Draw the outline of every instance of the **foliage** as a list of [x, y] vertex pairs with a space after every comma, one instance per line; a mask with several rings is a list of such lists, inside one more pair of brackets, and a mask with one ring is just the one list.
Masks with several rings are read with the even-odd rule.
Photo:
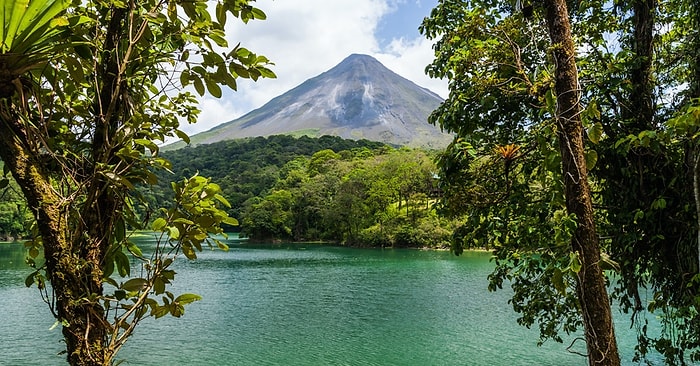
[[[448, 243], [453, 221], [437, 217], [432, 205], [439, 192], [434, 175], [436, 169], [431, 156], [422, 151], [405, 149], [396, 150], [381, 143], [349, 140], [328, 136], [318, 138], [279, 136], [272, 136], [228, 141], [171, 151], [166, 154], [173, 163], [172, 170], [177, 177], [196, 170], [207, 175], [214, 175], [221, 186], [222, 193], [235, 207], [229, 210], [232, 216], [240, 218], [242, 234], [254, 240], [325, 240], [361, 246], [380, 246], [407, 245], [407, 241], [396, 241], [401, 237], [400, 228], [410, 228], [411, 245], [423, 247], [445, 247]], [[151, 199], [166, 196], [161, 185], [143, 195], [151, 195]]]
[[[603, 246], [602, 265], [618, 273], [612, 280], [613, 296], [625, 311], [631, 312], [639, 333], [638, 358], [655, 349], [665, 355], [671, 365], [699, 358], [698, 321], [698, 217], [693, 178], [697, 171], [696, 124], [692, 104], [700, 96], [697, 34], [698, 10], [687, 1], [664, 5], [643, 0], [624, 3], [594, 1], [578, 2], [570, 10], [573, 30], [578, 46], [577, 65], [580, 76], [581, 115], [587, 145], [586, 162], [595, 196], [596, 222]], [[426, 69], [429, 75], [450, 79], [450, 96], [431, 117], [431, 121], [457, 133], [457, 138], [439, 160], [445, 195], [442, 204], [447, 213], [466, 216], [466, 221], [455, 234], [454, 251], [471, 246], [492, 246], [497, 259], [497, 268], [490, 278], [493, 289], [509, 281], [515, 290], [513, 304], [525, 326], [539, 323], [542, 339], [558, 339], [560, 330], [569, 332], [582, 324], [575, 315], [578, 304], [570, 298], [577, 263], [565, 246], [576, 222], [564, 213], [560, 154], [553, 136], [559, 129], [551, 122], [558, 103], [553, 90], [553, 55], [559, 45], [549, 46], [543, 14], [546, 6], [539, 3], [442, 0], [420, 27], [425, 35], [436, 40], [435, 59]], [[647, 312], [660, 317], [664, 325], [661, 334], [649, 334], [644, 317]], [[506, 158], [510, 145], [520, 147], [513, 159]], [[649, 289], [652, 296], [645, 299], [639, 289]]]
[[[231, 208], [227, 210], [230, 216], [240, 218], [246, 201], [255, 197], [262, 197], [276, 185], [281, 175], [287, 175], [294, 163], [289, 162], [302, 157], [307, 158], [319, 151], [327, 149], [351, 156], [369, 152], [376, 149], [389, 148], [382, 143], [365, 140], [348, 140], [332, 136], [323, 136], [319, 138], [297, 137], [278, 135], [279, 136], [259, 137], [224, 141], [206, 145], [194, 146], [163, 152], [163, 156], [171, 162], [170, 169], [178, 179], [188, 177], [195, 173], [212, 178], [221, 186], [223, 194], [231, 204]], [[166, 181], [167, 173], [163, 172], [159, 174], [161, 181], [152, 191], [143, 192], [153, 203], [170, 199], [170, 190]]]
[[[319, 172], [316, 154], [300, 165], [298, 160], [293, 162], [294, 167], [285, 171], [287, 175], [280, 178], [277, 186], [290, 194], [291, 201], [285, 214], [277, 216], [289, 218], [283, 226], [289, 233], [288, 237], [297, 240], [330, 240], [358, 246], [381, 246], [444, 247], [449, 243], [450, 230], [453, 224], [451, 220], [440, 220], [431, 204], [439, 192], [434, 185], [433, 174], [435, 167], [429, 157], [419, 150], [378, 151], [377, 155], [324, 161], [325, 168]], [[260, 235], [260, 226], [270, 221], [248, 220], [249, 216], [259, 218], [259, 205], [244, 212], [243, 230], [254, 238]], [[279, 201], [279, 191], [274, 190], [262, 199], [272, 204]], [[267, 227], [276, 229], [261, 237], [276, 236], [280, 229], [278, 224], [269, 223]], [[397, 174], [397, 170], [406, 171], [406, 175]], [[329, 152], [321, 152], [325, 157]]]
[[[14, 179], [6, 172], [4, 176], [0, 181], [0, 241], [7, 241], [18, 240], [28, 235], [33, 221], [31, 213], [28, 211], [26, 203], [22, 194]], [[0, 161], [0, 165], [4, 168], [4, 164]]]
[[[424, 247], [447, 247], [455, 220], [438, 217], [432, 206], [441, 192], [437, 184], [432, 152], [402, 148], [397, 150], [382, 143], [363, 140], [349, 140], [331, 136], [317, 138], [278, 135], [225, 141], [163, 152], [172, 163], [171, 169], [175, 176], [182, 177], [197, 172], [215, 179], [232, 206], [227, 213], [239, 219], [241, 234], [255, 240], [319, 240], [337, 242], [358, 246], [405, 246], [407, 242], [395, 240], [402, 227], [410, 228], [411, 246]], [[153, 202], [169, 199], [163, 183], [144, 193]]]
[[[233, 17], [245, 22], [266, 17], [247, 0], [203, 1], [112, 1], [88, 2], [56, 0], [9, 0], [3, 3], [0, 56], [0, 157], [19, 188], [36, 222], [31, 240], [27, 242], [33, 272], [27, 279], [28, 286], [35, 282], [62, 328], [70, 365], [108, 365], [143, 316], [182, 315], [184, 305], [199, 298], [189, 294], [176, 296], [165, 290], [175, 274], [168, 267], [178, 252], [191, 259], [209, 235], [221, 233], [219, 225], [235, 223], [217, 205], [228, 205], [215, 184], [192, 174], [173, 186], [174, 207], [160, 211], [141, 194], [159, 181], [153, 170], [170, 167], [168, 161], [160, 156], [157, 144], [172, 136], [189, 139], [179, 128], [180, 121], [194, 122], [197, 116], [196, 99], [187, 86], [201, 96], [207, 93], [219, 98], [222, 86], [236, 89], [236, 78], [274, 77], [267, 60], [238, 45], [231, 47], [225, 38], [226, 21]], [[129, 229], [142, 229], [150, 221], [165, 234], [150, 258], [129, 240]], [[142, 260], [142, 278], [132, 274], [129, 256]], [[41, 249], [45, 263], [34, 261]], [[164, 295], [161, 302], [155, 300], [156, 295]]]

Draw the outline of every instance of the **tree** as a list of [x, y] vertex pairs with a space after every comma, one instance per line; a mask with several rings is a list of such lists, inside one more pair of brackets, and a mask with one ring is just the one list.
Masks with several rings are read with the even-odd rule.
[[[697, 95], [697, 13], [690, 1], [661, 7], [654, 1], [641, 0], [621, 3], [590, 1], [571, 7], [568, 15], [577, 43], [578, 98], [586, 167], [601, 252], [600, 265], [615, 271], [608, 286], [621, 309], [632, 314], [632, 323], [639, 332], [636, 360], [655, 348], [671, 363], [683, 363], [689, 350], [690, 360], [698, 360], [698, 278], [697, 202], [692, 202], [697, 123], [695, 108]], [[451, 96], [431, 118], [459, 135], [440, 160], [446, 212], [468, 213], [467, 220], [456, 235], [454, 250], [462, 250], [462, 245], [494, 244], [498, 266], [490, 278], [492, 289], [509, 279], [515, 291], [513, 304], [525, 326], [538, 321], [543, 338], [553, 338], [559, 328], [567, 332], [583, 324], [568, 315], [578, 304], [562, 291], [577, 282], [580, 257], [559, 247], [561, 240], [575, 233], [571, 216], [562, 214], [566, 179], [558, 165], [567, 157], [552, 137], [562, 131], [556, 123], [561, 100], [556, 90], [556, 67], [564, 65], [555, 57], [562, 44], [552, 42], [543, 4], [525, 2], [442, 1], [423, 25], [426, 35], [438, 38], [435, 59], [426, 71], [451, 79]], [[646, 326], [649, 312], [665, 325], [657, 332]], [[520, 148], [511, 162], [501, 152], [512, 144]], [[558, 291], [550, 291], [541, 286], [552, 286]]]
[[274, 190], [263, 198], [256, 197], [247, 202], [247, 209], [242, 223], [245, 229], [245, 234], [256, 239], [268, 239], [277, 238], [288, 239], [292, 238], [293, 228], [293, 219], [291, 211], [292, 207], [292, 194], [286, 190]]
[[[686, 355], [698, 360], [696, 304], [699, 283], [694, 278], [698, 270], [696, 228], [697, 212], [688, 198], [693, 196], [691, 165], [693, 154], [683, 128], [675, 130], [672, 116], [682, 114], [692, 99], [697, 49], [696, 27], [693, 20], [695, 6], [687, 2], [679, 2], [669, 6], [661, 6], [657, 2], [641, 0], [618, 4], [592, 3], [573, 18], [578, 20], [576, 32], [585, 49], [581, 58], [582, 102], [588, 106], [582, 115], [588, 121], [587, 132], [599, 160], [590, 173], [597, 185], [598, 197], [599, 232], [610, 256], [618, 265], [619, 273], [614, 284], [613, 294], [623, 311], [629, 312], [638, 333], [637, 358], [652, 350], [662, 353], [670, 364], [684, 363]], [[647, 325], [647, 311], [659, 318], [664, 325], [661, 331], [653, 331]], [[601, 42], [602, 34], [618, 33], [614, 41]]]
[[555, 117], [562, 161], [562, 174], [564, 181], [567, 212], [576, 216], [576, 229], [572, 238], [572, 250], [580, 259], [581, 267], [577, 274], [578, 281], [577, 288], [580, 310], [582, 315], [590, 365], [619, 365], [620, 361], [605, 280], [600, 265], [600, 249], [594, 219], [590, 186], [589, 187], [584, 147], [579, 90], [578, 73], [576, 65], [576, 52], [572, 37], [567, 6], [564, 0], [545, 1], [545, 17], [552, 44], [555, 65], [554, 86], [557, 104]]
[[[204, 242], [226, 248], [221, 242], [209, 242], [208, 235], [222, 233], [221, 224], [235, 224], [219, 207], [227, 204], [217, 185], [203, 177], [195, 176], [173, 184], [175, 201], [167, 208], [150, 207], [135, 187], [156, 184], [157, 177], [152, 170], [168, 167], [168, 162], [160, 157], [157, 144], [169, 136], [187, 137], [179, 128], [180, 120], [196, 121], [196, 98], [183, 88], [191, 85], [199, 95], [222, 96], [221, 85], [236, 89], [236, 78], [275, 77], [267, 67], [270, 61], [239, 46], [229, 48], [223, 31], [229, 15], [244, 21], [266, 18], [249, 0], [219, 0], [211, 11], [205, 1], [113, 1], [89, 3], [60, 0], [6, 0], [3, 7], [4, 22], [0, 36], [0, 157], [20, 188], [35, 219], [36, 229], [29, 253], [35, 257], [43, 249], [45, 263], [29, 262], [36, 268], [26, 283], [36, 283], [62, 328], [70, 365], [108, 365], [142, 318], [149, 316], [182, 315], [184, 305], [199, 298], [193, 294], [174, 295], [165, 289], [175, 274], [168, 267], [179, 253], [193, 259]], [[161, 243], [149, 256], [133, 244], [127, 230], [145, 228], [150, 220], [153, 229], [163, 234]], [[130, 275], [129, 253], [142, 263], [146, 276], [117, 280]], [[157, 301], [154, 295], [162, 295], [162, 301]], [[136, 211], [147, 213], [139, 218]]]
[[[491, 237], [497, 256], [497, 267], [491, 278], [491, 288], [500, 287], [506, 278], [514, 282], [514, 309], [524, 313], [519, 321], [525, 325], [540, 321], [541, 337], [562, 340], [555, 334], [560, 327], [568, 332], [582, 325], [585, 331], [590, 364], [619, 364], [605, 281], [600, 266], [600, 252], [594, 220], [587, 170], [591, 160], [584, 150], [577, 68], [566, 5], [563, 1], [545, 1], [544, 23], [530, 23], [533, 14], [514, 11], [509, 5], [493, 2], [447, 1], [440, 2], [422, 26], [422, 31], [430, 38], [438, 38], [435, 61], [427, 68], [429, 75], [450, 78], [450, 96], [431, 117], [431, 121], [457, 133], [458, 137], [441, 159], [443, 176], [448, 182], [468, 174], [473, 175], [478, 185], [467, 188], [448, 188], [447, 197], [473, 197], [477, 200], [487, 200], [469, 216], [475, 235]], [[503, 161], [503, 168], [484, 172], [484, 165], [492, 164], [478, 156], [492, 155], [495, 148], [497, 161]], [[568, 295], [565, 277], [571, 278], [577, 294], [575, 299]], [[530, 190], [528, 186], [542, 188], [544, 196]], [[569, 314], [577, 307], [581, 322]], [[554, 133], [558, 138], [559, 150], [552, 147]], [[557, 161], [562, 162], [557, 173], [551, 168]], [[561, 246], [561, 241], [570, 241], [569, 250]], [[520, 171], [513, 162], [517, 161], [524, 166]], [[478, 202], [465, 200], [463, 204], [474, 205]], [[521, 148], [513, 143], [522, 143], [527, 147]], [[501, 206], [500, 211], [492, 209], [494, 205]], [[561, 178], [563, 186], [556, 184]]]

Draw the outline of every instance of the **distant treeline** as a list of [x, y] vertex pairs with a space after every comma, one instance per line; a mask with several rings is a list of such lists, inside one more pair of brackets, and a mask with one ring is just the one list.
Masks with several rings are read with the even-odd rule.
[[339, 137], [325, 136], [319, 138], [282, 136], [233, 140], [170, 151], [163, 154], [172, 162], [173, 176], [162, 176], [162, 183], [150, 192], [156, 200], [168, 200], [168, 181], [197, 173], [211, 178], [222, 187], [223, 194], [233, 206], [229, 213], [240, 220], [242, 233], [255, 240], [324, 240], [364, 246], [420, 246], [439, 247], [448, 246], [453, 227], [452, 222], [439, 217], [431, 207], [438, 192], [434, 161], [425, 151], [400, 148], [366, 140], [347, 140]]
[[[13, 241], [27, 236], [32, 220], [32, 216], [28, 209], [20, 190], [16, 183], [8, 174], [7, 179], [0, 178], [0, 215], [0, 241]], [[3, 168], [3, 164], [0, 160], [0, 169]]]
[[[170, 182], [197, 174], [208, 177], [221, 186], [223, 194], [232, 205], [229, 214], [239, 220], [240, 226], [233, 229], [254, 240], [321, 240], [360, 246], [448, 247], [455, 223], [439, 216], [432, 206], [440, 192], [435, 174], [437, 169], [429, 152], [392, 146], [367, 140], [350, 140], [329, 136], [317, 138], [280, 135], [232, 140], [169, 151], [161, 154], [172, 162], [171, 173], [163, 171], [157, 172], [161, 181], [156, 186], [139, 188], [151, 203], [151, 210], [168, 204], [172, 197]], [[32, 218], [19, 191], [10, 178], [9, 184], [0, 195], [0, 241], [27, 236]]]
[[349, 140], [331, 136], [324, 136], [317, 138], [303, 136], [297, 138], [285, 135], [265, 137], [256, 137], [224, 141], [164, 152], [163, 156], [171, 161], [173, 175], [160, 171], [160, 189], [154, 190], [156, 195], [165, 199], [169, 193], [170, 181], [179, 179], [197, 174], [208, 177], [221, 186], [225, 197], [233, 205], [229, 214], [240, 219], [241, 207], [246, 200], [266, 193], [278, 181], [280, 170], [289, 162], [299, 157], [309, 157], [319, 151], [329, 149], [343, 154], [347, 156], [364, 152], [388, 150], [393, 148], [382, 143], [365, 140]]

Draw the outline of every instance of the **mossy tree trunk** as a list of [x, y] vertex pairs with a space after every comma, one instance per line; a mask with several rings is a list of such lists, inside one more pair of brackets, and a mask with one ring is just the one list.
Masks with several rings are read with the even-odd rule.
[[555, 91], [557, 99], [556, 115], [564, 181], [567, 210], [577, 216], [577, 228], [572, 239], [572, 250], [577, 253], [581, 262], [581, 268], [577, 275], [577, 293], [582, 315], [590, 365], [619, 365], [620, 361], [616, 341], [609, 300], [604, 277], [600, 265], [600, 249], [594, 220], [590, 187], [588, 183], [581, 116], [580, 94], [574, 47], [568, 13], [565, 0], [549, 0], [545, 2], [546, 12], [546, 20], [553, 48], [555, 63]]
[[[199, 95], [222, 96], [221, 85], [235, 89], [236, 78], [274, 78], [268, 59], [239, 46], [229, 46], [225, 36], [226, 13], [245, 22], [266, 17], [247, 0], [208, 2], [146, 0], [142, 1], [83, 3], [60, 0], [27, 0], [5, 8], [5, 26], [12, 24], [12, 32], [3, 32], [0, 53], [0, 158], [19, 186], [37, 223], [27, 262], [36, 269], [27, 280], [27, 285], [37, 285], [57, 320], [62, 323], [68, 362], [72, 365], [108, 365], [144, 317], [181, 316], [185, 305], [201, 298], [187, 293], [177, 296], [165, 290], [175, 273], [168, 269], [178, 253], [193, 260], [205, 241], [226, 250], [226, 245], [210, 235], [223, 234], [222, 224], [237, 225], [220, 207], [229, 205], [217, 184], [197, 175], [172, 185], [176, 198], [151, 221], [150, 214], [155, 210], [136, 188], [158, 183], [154, 170], [170, 166], [159, 154], [158, 144], [170, 137], [189, 138], [179, 128], [181, 119], [194, 123], [198, 115], [197, 100], [185, 87], [192, 84]], [[147, 228], [161, 232], [157, 247], [168, 244], [169, 251], [154, 250], [147, 259], [127, 234], [127, 229]], [[131, 275], [129, 254], [144, 264], [140, 276]], [[190, 50], [199, 55], [196, 61], [187, 61]], [[43, 249], [45, 263], [33, 262]], [[232, 49], [222, 55], [221, 49]]]
[[[0, 158], [8, 165], [20, 187], [37, 222], [46, 261], [46, 269], [53, 293], [53, 309], [55, 317], [64, 323], [63, 332], [68, 352], [67, 359], [71, 365], [105, 365], [104, 345], [108, 323], [104, 318], [104, 309], [95, 299], [102, 295], [102, 281], [101, 270], [103, 257], [98, 246], [82, 243], [93, 235], [72, 235], [68, 222], [69, 212], [68, 202], [62, 199], [39, 154], [32, 149], [33, 143], [27, 137], [26, 131], [22, 126], [17, 115], [6, 109], [2, 114], [2, 121], [0, 125]], [[101, 226], [99, 230], [106, 231], [109, 227]]]
[[[51, 283], [52, 295], [48, 299], [52, 306], [53, 315], [63, 324], [62, 331], [66, 343], [67, 361], [72, 365], [110, 365], [114, 350], [106, 347], [111, 327], [101, 303], [103, 296], [103, 269], [113, 233], [115, 218], [119, 216], [125, 193], [111, 184], [100, 169], [106, 166], [119, 164], [116, 154], [120, 147], [111, 138], [122, 119], [126, 118], [125, 96], [119, 70], [117, 46], [124, 36], [123, 28], [127, 9], [112, 6], [110, 22], [107, 27], [96, 77], [99, 87], [99, 96], [94, 103], [94, 133], [91, 143], [91, 154], [89, 159], [75, 159], [69, 170], [67, 166], [58, 167], [45, 143], [46, 138], [36, 126], [48, 125], [48, 121], [34, 119], [38, 117], [28, 111], [26, 101], [31, 91], [20, 76], [11, 81], [15, 87], [5, 100], [16, 98], [19, 102], [5, 104], [1, 110], [0, 141], [0, 157], [8, 166], [21, 189], [36, 220], [44, 252], [47, 280]], [[75, 192], [68, 196], [64, 192]]]

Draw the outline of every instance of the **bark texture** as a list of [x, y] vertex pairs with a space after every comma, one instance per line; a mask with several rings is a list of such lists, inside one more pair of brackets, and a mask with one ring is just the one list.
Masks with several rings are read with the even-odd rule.
[[562, 159], [562, 171], [564, 179], [567, 211], [576, 215], [578, 225], [572, 240], [572, 250], [578, 253], [582, 266], [578, 274], [577, 293], [581, 309], [590, 365], [621, 365], [612, 320], [610, 304], [602, 271], [600, 267], [600, 249], [594, 220], [590, 189], [588, 182], [583, 140], [583, 130], [580, 114], [580, 95], [575, 56], [575, 49], [572, 38], [568, 12], [565, 0], [546, 0], [545, 4], [546, 10], [546, 20], [552, 44], [556, 66], [555, 75], [555, 93], [557, 97], [557, 111], [558, 136]]
[[29, 139], [27, 131], [23, 126], [16, 111], [6, 108], [0, 114], [0, 157], [10, 168], [28, 203], [38, 224], [45, 255], [47, 271], [53, 293], [53, 310], [57, 320], [66, 322], [63, 331], [67, 348], [67, 360], [72, 365], [105, 365], [103, 351], [106, 323], [103, 316], [104, 312], [102, 306], [96, 301], [90, 301], [91, 295], [102, 295], [102, 280], [93, 275], [93, 271], [101, 269], [100, 259], [93, 255], [81, 256], [80, 249], [83, 243], [70, 241], [68, 218], [69, 203], [61, 197], [50, 177], [51, 172], [47, 168], [36, 148], [35, 143]]
[[[66, 344], [68, 364], [76, 366], [110, 365], [115, 351], [107, 345], [111, 326], [100, 300], [103, 296], [103, 269], [112, 238], [115, 219], [123, 206], [123, 193], [113, 186], [99, 169], [119, 164], [116, 153], [121, 146], [112, 139], [118, 127], [125, 119], [127, 112], [123, 75], [119, 67], [119, 46], [125, 36], [126, 9], [113, 7], [95, 77], [100, 92], [93, 105], [94, 129], [91, 153], [70, 161], [58, 161], [48, 145], [43, 140], [42, 129], [51, 122], [40, 114], [32, 113], [26, 102], [31, 90], [23, 90], [19, 77], [13, 84], [17, 87], [3, 94], [0, 109], [0, 158], [9, 166], [14, 178], [20, 187], [37, 222], [46, 261], [46, 273], [52, 289], [51, 309], [56, 319], [64, 324], [62, 331]], [[63, 170], [56, 168], [64, 163]], [[43, 101], [36, 99], [37, 106]]]

